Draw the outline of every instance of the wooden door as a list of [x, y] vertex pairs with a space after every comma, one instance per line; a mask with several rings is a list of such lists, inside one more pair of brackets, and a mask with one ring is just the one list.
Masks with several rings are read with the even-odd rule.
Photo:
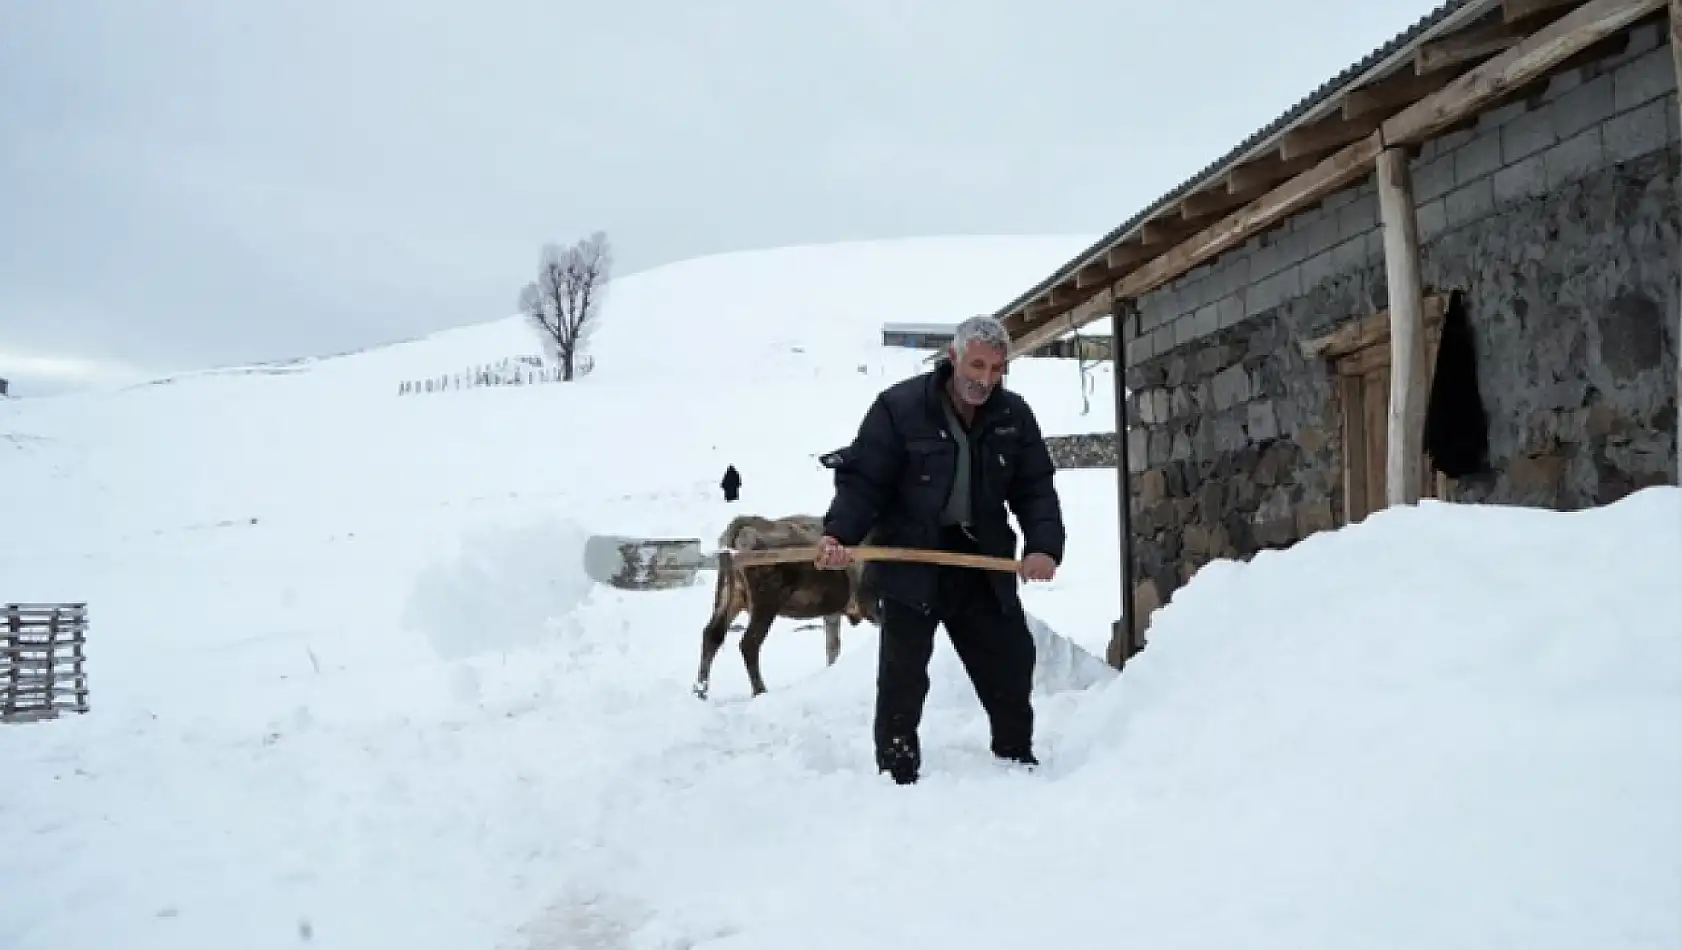
[[[1334, 360], [1341, 406], [1341, 431], [1344, 460], [1343, 484], [1345, 524], [1358, 523], [1368, 515], [1387, 506], [1387, 461], [1391, 375], [1390, 349], [1387, 337], [1380, 337]], [[1447, 489], [1422, 452], [1416, 462], [1421, 467], [1421, 497], [1444, 497]], [[1426, 320], [1426, 372], [1428, 392], [1440, 334], [1441, 322]]]

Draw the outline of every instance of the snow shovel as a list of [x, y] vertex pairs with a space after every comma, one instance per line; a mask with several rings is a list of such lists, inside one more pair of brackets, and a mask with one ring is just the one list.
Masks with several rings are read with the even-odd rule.
[[[623, 589], [656, 589], [689, 585], [698, 571], [718, 569], [719, 552], [702, 552], [700, 540], [680, 538], [658, 539], [597, 535], [587, 538], [583, 557], [586, 574], [597, 582]], [[1010, 558], [921, 549], [872, 546], [860, 546], [849, 549], [856, 562], [887, 561], [941, 564], [1016, 573], [1020, 562]], [[728, 551], [737, 566], [749, 566], [814, 561], [815, 547], [800, 546], [784, 548]]]

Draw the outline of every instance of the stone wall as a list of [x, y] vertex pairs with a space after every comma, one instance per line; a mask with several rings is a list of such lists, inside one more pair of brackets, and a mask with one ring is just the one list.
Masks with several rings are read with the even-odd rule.
[[[1429, 291], [1463, 290], [1477, 342], [1481, 392], [1490, 421], [1492, 474], [1463, 480], [1451, 488], [1451, 499], [1573, 508], [1612, 501], [1637, 488], [1675, 479], [1677, 248], [1678, 117], [1673, 65], [1659, 25], [1634, 30], [1628, 52], [1558, 77], [1530, 98], [1488, 113], [1473, 127], [1428, 144], [1412, 164], [1423, 248], [1422, 277]], [[1145, 614], [1213, 557], [1245, 556], [1342, 523], [1340, 419], [1331, 372], [1301, 355], [1300, 342], [1388, 305], [1380, 229], [1370, 181], [1352, 187], [1142, 299], [1138, 335], [1129, 340], [1129, 454], [1134, 476], [1136, 607]]]
[[1060, 469], [1113, 468], [1117, 465], [1117, 454], [1114, 433], [1096, 433], [1054, 436], [1047, 436], [1045, 440], [1056, 467]]

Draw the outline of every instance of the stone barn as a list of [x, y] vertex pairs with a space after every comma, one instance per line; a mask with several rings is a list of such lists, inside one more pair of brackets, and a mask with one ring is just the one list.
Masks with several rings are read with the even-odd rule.
[[1122, 490], [1123, 585], [1130, 607], [1116, 626], [1109, 659], [1118, 666], [1141, 647], [1148, 616], [1209, 560], [1288, 546], [1311, 533], [1355, 522], [1381, 507], [1421, 499], [1575, 508], [1609, 503], [1635, 490], [1678, 479], [1679, 239], [1677, 58], [1682, 0], [1451, 0], [1339, 75], [999, 311], [1023, 351], [1104, 317], [1113, 331], [1127, 437], [1115, 439]]

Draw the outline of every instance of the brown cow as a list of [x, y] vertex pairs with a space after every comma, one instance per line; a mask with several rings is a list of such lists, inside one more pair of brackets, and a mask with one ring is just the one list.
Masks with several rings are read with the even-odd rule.
[[822, 617], [825, 630], [826, 666], [835, 663], [840, 649], [840, 621], [844, 615], [855, 627], [862, 619], [878, 623], [873, 598], [860, 595], [863, 579], [861, 565], [852, 564], [845, 570], [820, 570], [808, 561], [740, 568], [734, 565], [728, 551], [815, 546], [822, 533], [821, 519], [807, 515], [792, 515], [774, 519], [742, 514], [732, 519], [721, 535], [713, 611], [703, 631], [701, 655], [694, 691], [698, 697], [706, 698], [713, 659], [724, 642], [733, 618], [745, 610], [750, 615], [740, 645], [754, 696], [767, 692], [759, 668], [760, 651], [775, 618], [806, 619]]

